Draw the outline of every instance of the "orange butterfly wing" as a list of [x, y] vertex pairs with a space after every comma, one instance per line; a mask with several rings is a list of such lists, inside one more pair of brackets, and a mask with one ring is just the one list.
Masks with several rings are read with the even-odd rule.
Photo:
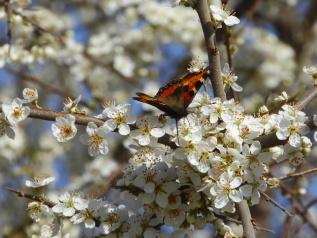
[[187, 74], [184, 78], [180, 79], [175, 79], [170, 82], [165, 86], [160, 88], [157, 94], [153, 97], [147, 95], [143, 93], [137, 93], [138, 97], [133, 97], [133, 99], [149, 104], [156, 107], [167, 114], [170, 117], [178, 119], [187, 115], [187, 111], [186, 110], [189, 105], [190, 104], [207, 77], [209, 68], [207, 68], [201, 72], [197, 73], [191, 73]]
[[137, 93], [136, 93], [138, 97], [133, 97], [133, 99], [141, 102], [146, 103], [155, 107], [164, 112], [169, 116], [175, 114], [175, 111], [163, 102], [160, 101], [155, 98], [143, 93], [139, 93], [141, 92]]
[[154, 97], [163, 102], [169, 105], [176, 104], [184, 110], [189, 106], [195, 96], [207, 77], [208, 72], [208, 68], [198, 73], [190, 73], [185, 76], [181, 79], [174, 79], [168, 84], [164, 87], [160, 88], [158, 92]]

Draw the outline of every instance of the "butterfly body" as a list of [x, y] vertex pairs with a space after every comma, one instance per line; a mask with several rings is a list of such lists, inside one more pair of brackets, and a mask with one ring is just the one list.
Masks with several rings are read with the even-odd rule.
[[187, 74], [184, 78], [180, 79], [175, 79], [171, 81], [165, 86], [160, 88], [156, 95], [153, 97], [143, 93], [137, 93], [137, 97], [133, 97], [133, 99], [142, 102], [146, 103], [155, 107], [162, 111], [168, 116], [177, 120], [188, 115], [187, 108], [191, 102], [206, 79], [209, 71], [208, 72], [208, 68], [198, 73], [191, 73]]

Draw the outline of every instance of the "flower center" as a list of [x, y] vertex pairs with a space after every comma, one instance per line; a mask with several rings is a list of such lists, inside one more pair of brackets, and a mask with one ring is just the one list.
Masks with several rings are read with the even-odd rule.
[[248, 127], [245, 127], [241, 129], [242, 134], [243, 138], [244, 138], [251, 133], [250, 132], [250, 131]]
[[26, 96], [33, 97], [35, 95], [33, 91], [27, 91], [26, 94]]
[[15, 107], [12, 116], [13, 114], [13, 117], [17, 118], [21, 116], [22, 115], [22, 111], [19, 109], [21, 108]]
[[190, 135], [190, 132], [189, 128], [183, 128], [182, 135], [183, 133], [183, 137], [184, 136]]
[[67, 125], [63, 125], [65, 126], [62, 126], [60, 133], [60, 135], [64, 138], [68, 137], [72, 132], [72, 130], [71, 126]]
[[113, 224], [117, 222], [118, 218], [117, 214], [113, 213], [109, 215], [107, 221], [111, 224]]
[[98, 146], [102, 143], [102, 139], [99, 135], [95, 134], [90, 136], [90, 140], [87, 141], [87, 143], [90, 149], [92, 150], [96, 150]]
[[177, 200], [175, 196], [174, 195], [170, 195], [168, 198], [168, 203], [171, 204], [175, 204]]
[[144, 126], [146, 127], [140, 129], [141, 133], [144, 135], [149, 135], [150, 133], [150, 128], [148, 126]]
[[184, 149], [185, 149], [185, 152], [189, 154], [192, 152], [196, 151], [196, 147], [193, 143], [189, 142], [188, 142]]
[[170, 210], [169, 214], [171, 215], [169, 216], [176, 218], [174, 217], [178, 217], [180, 212], [179, 211], [178, 209], [173, 209], [175, 210]]
[[120, 125], [121, 125], [121, 124], [126, 122], [126, 116], [125, 116], [120, 113], [118, 117], [116, 119], [117, 124]]

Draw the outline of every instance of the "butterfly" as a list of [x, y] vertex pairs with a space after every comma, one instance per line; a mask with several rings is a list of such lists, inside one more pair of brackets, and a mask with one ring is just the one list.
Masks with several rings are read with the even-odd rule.
[[173, 118], [178, 122], [178, 120], [188, 115], [187, 108], [190, 104], [200, 88], [201, 88], [209, 73], [209, 69], [208, 67], [200, 72], [194, 73], [190, 73], [185, 76], [181, 79], [174, 79], [165, 86], [161, 87], [157, 93], [154, 97], [148, 95], [140, 92], [136, 93], [138, 97], [133, 97], [133, 99], [153, 106], [164, 112], [166, 116]]

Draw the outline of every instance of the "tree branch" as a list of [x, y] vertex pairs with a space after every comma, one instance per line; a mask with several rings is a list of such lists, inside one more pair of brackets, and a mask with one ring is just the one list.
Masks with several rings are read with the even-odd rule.
[[261, 195], [264, 196], [266, 201], [270, 202], [274, 205], [279, 208], [289, 216], [289, 217], [293, 217], [293, 215], [291, 214], [284, 208], [280, 205], [273, 199], [263, 192], [260, 192]]
[[[225, 94], [221, 71], [219, 52], [218, 48], [215, 43], [215, 31], [213, 27], [209, 13], [208, 8], [207, 0], [198, 0], [195, 7], [199, 17], [204, 35], [206, 45], [207, 49], [209, 62], [211, 69], [210, 77], [215, 97], [219, 97], [222, 101], [226, 100], [226, 94]], [[255, 237], [253, 226], [251, 220], [251, 216], [249, 208], [247, 203], [245, 200], [240, 203], [236, 204], [241, 217], [243, 226], [244, 233], [244, 237], [251, 238]]]
[[[56, 119], [56, 117], [65, 117], [70, 113], [53, 111], [52, 110], [48, 110], [33, 108], [34, 109], [30, 109], [30, 113], [28, 117], [32, 118], [45, 120], [50, 121], [55, 121]], [[97, 118], [84, 115], [80, 114], [72, 114], [76, 119], [76, 124], [81, 125], [86, 125], [90, 122], [94, 122], [97, 126], [101, 126], [106, 122]], [[0, 106], [0, 112], [2, 112], [2, 103]]]
[[283, 191], [283, 192], [288, 194], [289, 195], [285, 197], [287, 197], [291, 200], [292, 204], [292, 206], [297, 215], [302, 217], [303, 221], [309, 225], [314, 231], [315, 232], [317, 232], [317, 226], [315, 223], [315, 222], [307, 211], [307, 209], [303, 208], [303, 207], [300, 201], [296, 201], [298, 200], [297, 194], [292, 191], [292, 189], [291, 189], [282, 182], [280, 183], [280, 187]]
[[[16, 194], [17, 194], [18, 197], [28, 198], [28, 199], [42, 203], [46, 205], [51, 208], [58, 204], [53, 202], [47, 200], [35, 195], [25, 193], [21, 191], [18, 191], [14, 189], [8, 187], [4, 187], [8, 190]], [[99, 227], [101, 223], [97, 218], [93, 217], [92, 218], [95, 222], [96, 227]], [[76, 213], [79, 213], [77, 210]]]
[[[225, 217], [225, 219], [238, 225], [242, 225], [242, 222], [236, 219], [229, 217], [218, 216], [224, 219]], [[258, 231], [263, 231], [272, 233], [276, 233], [272, 230], [260, 227], [253, 225], [253, 228]]]
[[208, 8], [207, 0], [197, 0], [196, 6], [195, 6], [200, 20], [203, 32], [207, 49], [209, 62], [211, 69], [210, 78], [212, 85], [215, 97], [219, 97], [222, 101], [226, 100], [226, 96], [224, 91], [224, 87], [221, 72], [219, 52], [218, 48], [215, 43], [215, 31], [213, 27], [209, 13]]
[[312, 173], [317, 171], [317, 168], [313, 168], [315, 169], [312, 169], [302, 172], [290, 174], [289, 175], [278, 178], [280, 180], [285, 180], [287, 179], [296, 177], [305, 175], [306, 174]]
[[21, 191], [18, 191], [14, 189], [8, 187], [4, 187], [8, 190], [16, 194], [17, 194], [18, 197], [22, 197], [27, 198], [31, 200], [39, 202], [44, 204], [51, 208], [55, 206], [57, 203], [52, 202], [44, 199], [38, 196], [25, 193]]
[[255, 233], [253, 228], [252, 219], [250, 212], [249, 207], [246, 200], [241, 201], [243, 202], [237, 203], [236, 202], [237, 209], [240, 215], [241, 221], [242, 219], [243, 229], [243, 236], [247, 238], [255, 238]]

